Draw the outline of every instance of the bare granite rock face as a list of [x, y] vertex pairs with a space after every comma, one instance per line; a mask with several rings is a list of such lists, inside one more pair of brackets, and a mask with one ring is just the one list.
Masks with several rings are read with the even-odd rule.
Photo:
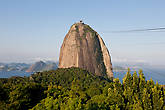
[[63, 43], [61, 47], [60, 53], [59, 64], [59, 68], [63, 68], [76, 67], [82, 68], [87, 70], [90, 72], [94, 73], [94, 74], [99, 76], [103, 76], [107, 75], [110, 78], [114, 77], [113, 76], [111, 59], [107, 48], [106, 47], [102, 39], [98, 33], [94, 31], [91, 27], [86, 24], [79, 22], [81, 23], [76, 23], [72, 25], [69, 31], [65, 37]]

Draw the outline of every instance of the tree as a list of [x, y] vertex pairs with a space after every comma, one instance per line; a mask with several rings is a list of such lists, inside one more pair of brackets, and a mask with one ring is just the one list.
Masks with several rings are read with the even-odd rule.
[[119, 91], [118, 90], [118, 89], [114, 87], [113, 89], [111, 88], [108, 89], [108, 96], [106, 100], [106, 104], [107, 102], [109, 106], [114, 105], [118, 105], [118, 107], [122, 109], [125, 105], [124, 103], [124, 99], [121, 92]]
[[136, 92], [137, 94], [138, 90], [138, 86], [139, 88], [138, 82], [139, 84], [139, 79], [137, 75], [137, 74], [136, 70], [133, 74], [133, 82], [132, 87], [135, 93]]
[[136, 102], [135, 101], [132, 107], [133, 110], [143, 110], [142, 105], [141, 107], [141, 102], [139, 101]]
[[123, 85], [125, 89], [129, 87], [132, 87], [132, 78], [129, 67], [128, 70], [128, 72], [126, 74], [123, 79]]
[[121, 93], [123, 93], [122, 84], [120, 82], [119, 78], [115, 78], [117, 79], [114, 79], [114, 81], [113, 85], [115, 89]]
[[145, 79], [144, 75], [142, 70], [139, 70], [139, 93], [141, 97], [143, 93], [143, 90], [145, 87], [146, 82]]
[[152, 87], [152, 97], [153, 109], [155, 110], [159, 110], [163, 109], [163, 107], [164, 101], [162, 96], [161, 98], [161, 91], [157, 89], [157, 88], [155, 85], [153, 89]]
[[29, 83], [25, 85], [21, 84], [16, 85], [16, 86], [14, 90], [10, 92], [9, 97], [10, 97], [9, 101], [10, 103], [8, 107], [11, 109], [27, 109], [33, 107], [37, 102], [38, 104], [38, 101], [42, 99], [44, 96], [42, 87], [38, 84], [34, 83]]
[[142, 98], [143, 106], [144, 110], [152, 110], [151, 97], [149, 93], [148, 93], [146, 88], [144, 88]]

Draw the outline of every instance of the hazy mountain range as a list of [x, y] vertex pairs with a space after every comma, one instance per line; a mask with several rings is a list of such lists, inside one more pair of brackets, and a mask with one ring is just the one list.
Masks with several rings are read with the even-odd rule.
[[[54, 70], [58, 68], [58, 62], [50, 61], [39, 61], [32, 64], [20, 63], [0, 63], [0, 77], [3, 78], [7, 78], [13, 76], [28, 76], [33, 73], [36, 72], [50, 70]], [[137, 63], [133, 62], [131, 63], [113, 62], [113, 67], [114, 77], [120, 79], [121, 82], [122, 80], [122, 79], [127, 71], [128, 68], [132, 69], [131, 70], [131, 74], [135, 71], [139, 71], [137, 70], [142, 69], [147, 80], [149, 80], [151, 77], [155, 82], [157, 81], [161, 84], [165, 84], [164, 78], [165, 76], [165, 67], [163, 66], [158, 66], [152, 65], [145, 63]]]
[[[58, 68], [58, 63], [60, 62], [56, 61], [58, 62], [50, 61], [38, 61], [36, 62], [31, 64], [25, 63], [0, 63], [0, 72], [8, 72], [12, 71], [29, 72], [34, 72], [48, 70], [54, 70]], [[165, 67], [161, 66], [150, 65], [145, 63], [126, 63], [118, 62], [120, 63], [114, 62], [113, 65], [113, 71], [127, 71], [128, 67], [129, 68], [133, 71], [136, 70], [137, 72], [140, 68], [141, 69], [145, 70], [150, 68], [152, 70], [163, 70], [161, 71], [165, 70]]]
[[22, 72], [36, 72], [40, 71], [53, 70], [57, 69], [57, 65], [56, 62], [49, 61], [43, 62], [45, 61], [37, 61], [39, 62], [35, 62], [34, 64], [18, 63], [0, 63], [0, 72], [9, 72], [13, 71]]

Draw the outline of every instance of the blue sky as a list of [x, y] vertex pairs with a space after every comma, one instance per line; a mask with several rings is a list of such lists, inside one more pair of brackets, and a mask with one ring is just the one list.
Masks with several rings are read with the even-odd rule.
[[112, 62], [139, 62], [160, 65], [164, 65], [165, 59], [165, 32], [143, 32], [121, 33], [111, 33], [111, 31], [140, 29], [149, 28], [165, 27], [165, 6], [164, 8], [165, 0], [98, 0], [43, 0], [0, 0], [0, 62], [30, 62], [42, 59], [49, 60], [58, 60], [60, 48], [63, 40], [70, 27], [73, 23], [77, 22], [82, 18], [86, 24], [88, 24], [95, 30], [99, 33], [105, 42], [109, 50], [112, 57]]

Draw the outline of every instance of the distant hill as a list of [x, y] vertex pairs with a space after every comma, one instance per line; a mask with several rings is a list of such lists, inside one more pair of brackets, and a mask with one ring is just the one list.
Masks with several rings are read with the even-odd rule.
[[46, 67], [46, 63], [42, 62], [44, 61], [38, 61], [40, 62], [36, 62], [36, 63], [31, 65], [29, 69], [26, 70], [26, 72], [33, 72], [40, 71], [44, 68]]
[[40, 71], [53, 70], [57, 69], [57, 65], [56, 63], [52, 61], [47, 61], [45, 62], [41, 61], [37, 61], [39, 62], [35, 62], [34, 64], [18, 63], [0, 63], [0, 72], [6, 73], [9, 72], [16, 72], [20, 73], [25, 72], [36, 72]]
[[114, 66], [113, 69], [113, 71], [127, 71], [127, 68], [125, 68], [121, 66]]
[[31, 64], [21, 63], [10, 63], [4, 64], [6, 63], [0, 63], [0, 72], [4, 71], [2, 72], [16, 71], [22, 71], [22, 72], [28, 69], [30, 65]]
[[38, 61], [40, 62], [37, 62], [31, 65], [26, 71], [27, 72], [35, 72], [44, 71], [53, 70], [57, 69], [57, 67], [56, 63], [51, 63], [49, 62], [48, 64], [42, 61]]

